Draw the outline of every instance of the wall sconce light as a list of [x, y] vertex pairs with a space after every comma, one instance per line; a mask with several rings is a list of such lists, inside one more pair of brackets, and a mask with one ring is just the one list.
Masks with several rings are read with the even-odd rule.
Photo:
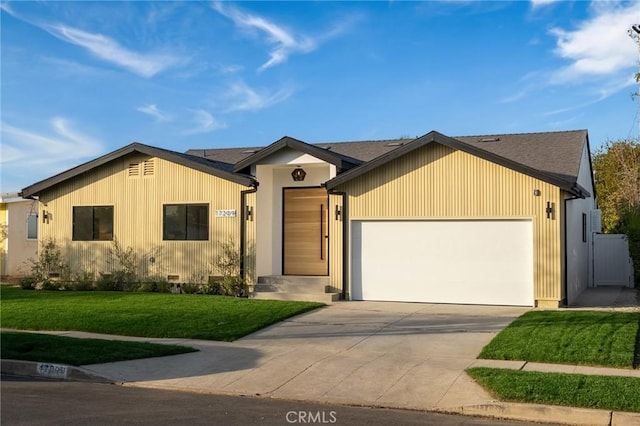
[[548, 219], [552, 218], [552, 216], [554, 212], [553, 203], [547, 201], [546, 206], [546, 218]]
[[155, 257], [151, 256], [150, 258], [149, 256], [149, 262], [152, 264], [154, 264], [156, 260]]
[[298, 167], [296, 168], [295, 168], [291, 174], [294, 181], [298, 182], [300, 181], [304, 181], [305, 177], [306, 177], [306, 173], [302, 168]]
[[251, 206], [245, 206], [245, 217], [247, 221], [252, 221], [253, 219], [252, 212], [253, 210]]
[[538, 189], [534, 189], [533, 191], [533, 195], [535, 196], [539, 196], [541, 195], [541, 191]]
[[44, 223], [48, 224], [51, 217], [51, 213], [46, 211], [47, 210], [43, 210], [42, 217], [42, 223]]
[[341, 210], [339, 205], [335, 205], [335, 220], [340, 220], [341, 216]]

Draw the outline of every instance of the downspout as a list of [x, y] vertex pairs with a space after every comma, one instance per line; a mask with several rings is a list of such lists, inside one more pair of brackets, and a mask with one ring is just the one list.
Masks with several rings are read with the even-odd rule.
[[346, 300], [346, 291], [348, 280], [348, 246], [347, 242], [348, 224], [348, 200], [346, 192], [331, 190], [328, 192], [333, 195], [338, 195], [342, 197], [342, 210], [341, 214], [342, 224], [342, 291], [342, 300]]
[[247, 219], [246, 198], [247, 194], [254, 193], [258, 191], [254, 186], [252, 189], [246, 190], [241, 191], [241, 212], [240, 235], [240, 266], [240, 276], [243, 281], [246, 281], [246, 267], [245, 263], [246, 249], [246, 223]]

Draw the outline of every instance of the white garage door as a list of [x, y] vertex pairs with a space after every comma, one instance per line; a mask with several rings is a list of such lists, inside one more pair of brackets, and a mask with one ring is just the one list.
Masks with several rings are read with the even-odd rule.
[[439, 220], [435, 221], [352, 221], [351, 296], [353, 300], [366, 300], [533, 306], [533, 228], [531, 220]]

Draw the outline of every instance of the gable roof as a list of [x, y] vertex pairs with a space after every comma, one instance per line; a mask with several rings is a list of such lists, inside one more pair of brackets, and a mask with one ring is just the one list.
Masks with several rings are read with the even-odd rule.
[[42, 191], [68, 180], [88, 171], [132, 153], [140, 153], [159, 158], [240, 184], [247, 186], [253, 186], [257, 183], [252, 177], [245, 175], [233, 172], [233, 166], [222, 162], [207, 159], [200, 157], [150, 146], [135, 142], [117, 150], [63, 172], [52, 177], [36, 183], [23, 189], [20, 195], [25, 198], [33, 196], [38, 194]]
[[577, 183], [577, 178], [584, 145], [587, 141], [587, 133], [583, 130], [577, 131], [530, 134], [451, 138], [435, 131], [431, 132], [344, 173], [328, 181], [325, 186], [330, 189], [366, 173], [415, 150], [431, 143], [438, 143], [479, 157], [555, 185], [577, 196], [583, 197], [592, 195]]
[[352, 168], [363, 163], [362, 161], [339, 153], [300, 141], [290, 137], [286, 136], [235, 164], [234, 168], [235, 172], [246, 171], [253, 165], [259, 162], [265, 158], [283, 149], [288, 148], [304, 153], [308, 154], [314, 157], [336, 166], [338, 170], [338, 172]]

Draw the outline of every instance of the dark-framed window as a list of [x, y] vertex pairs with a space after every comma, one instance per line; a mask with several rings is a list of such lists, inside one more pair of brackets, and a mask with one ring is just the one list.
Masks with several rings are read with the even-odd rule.
[[72, 239], [75, 241], [106, 241], [113, 240], [113, 226], [114, 210], [113, 206], [73, 206], [73, 232]]
[[165, 204], [163, 207], [163, 240], [209, 240], [209, 204]]
[[584, 213], [582, 213], [582, 240], [583, 242], [587, 242], [587, 215]]

